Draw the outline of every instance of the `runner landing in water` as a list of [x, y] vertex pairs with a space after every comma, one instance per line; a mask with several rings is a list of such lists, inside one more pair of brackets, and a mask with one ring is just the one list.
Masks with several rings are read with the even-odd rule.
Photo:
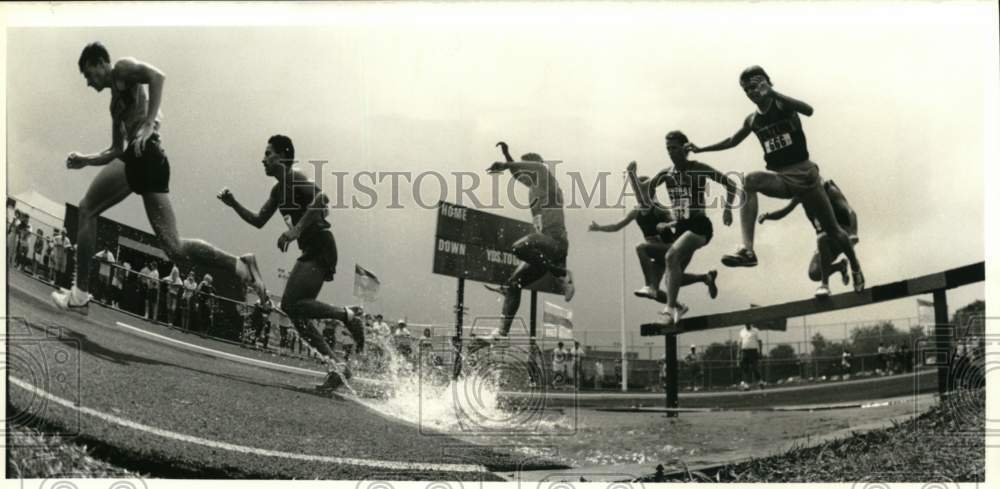
[[310, 319], [333, 319], [342, 321], [351, 333], [358, 352], [363, 351], [365, 341], [361, 307], [338, 307], [316, 300], [324, 282], [333, 282], [338, 259], [336, 243], [326, 216], [328, 212], [328, 199], [321, 189], [303, 173], [294, 167], [295, 150], [291, 139], [283, 135], [274, 135], [268, 140], [262, 162], [265, 174], [277, 180], [265, 202], [257, 213], [252, 212], [239, 203], [231, 191], [225, 188], [217, 195], [219, 199], [234, 210], [246, 222], [258, 228], [263, 227], [277, 211], [281, 213], [289, 227], [277, 240], [277, 247], [284, 253], [292, 241], [297, 241], [301, 254], [289, 274], [281, 302], [281, 308], [292, 320], [294, 326], [307, 343], [323, 356], [331, 369], [321, 389], [331, 389], [341, 386], [341, 375], [349, 379], [350, 369], [335, 362], [333, 349], [311, 323]]
[[[636, 246], [636, 250], [645, 281], [645, 286], [633, 292], [636, 296], [648, 298], [664, 304], [667, 304], [667, 293], [658, 287], [667, 269], [666, 257], [674, 240], [673, 231], [668, 227], [664, 227], [662, 233], [658, 228], [659, 223], [669, 226], [673, 221], [671, 212], [655, 203], [655, 190], [650, 186], [651, 181], [648, 176], [636, 176], [637, 163], [633, 161], [627, 166], [628, 177], [639, 204], [633, 209], [618, 223], [606, 225], [600, 225], [593, 221], [589, 227], [589, 231], [607, 232], [617, 232], [634, 221], [643, 233], [644, 241]], [[684, 274], [682, 286], [697, 283], [706, 283], [710, 297], [714, 299], [718, 292], [715, 282], [717, 271], [713, 270], [705, 274]]]
[[[815, 294], [818, 298], [830, 296], [829, 281], [829, 272], [835, 271], [841, 274], [843, 284], [848, 286], [848, 264], [843, 260], [835, 261], [843, 251], [824, 233], [818, 219], [806, 211], [807, 217], [814, 227], [817, 233], [817, 249], [810, 262], [808, 273], [810, 279], [821, 283]], [[857, 215], [838, 186], [832, 180], [828, 180], [824, 182], [824, 189], [832, 205], [838, 223], [848, 234], [853, 245], [858, 243], [858, 226]], [[798, 198], [793, 198], [788, 205], [777, 211], [765, 213], [759, 217], [758, 223], [762, 224], [767, 220], [779, 220], [783, 218], [798, 206], [800, 202]]]
[[799, 115], [812, 116], [813, 108], [806, 103], [775, 91], [768, 75], [760, 66], [751, 66], [740, 74], [740, 84], [747, 97], [757, 106], [757, 110], [748, 116], [734, 135], [721, 142], [704, 147], [688, 144], [688, 149], [695, 153], [729, 149], [738, 145], [752, 132], [757, 136], [764, 152], [767, 170], [751, 172], [746, 177], [743, 188], [747, 199], [740, 211], [743, 245], [733, 254], [722, 257], [723, 265], [753, 267], [758, 263], [754, 251], [754, 233], [758, 208], [758, 192], [774, 198], [789, 199], [797, 197], [807, 211], [816, 218], [830, 240], [844, 253], [851, 265], [854, 290], [860, 293], [864, 288], [864, 277], [849, 236], [838, 224], [832, 206], [823, 187], [818, 165], [811, 161]]
[[507, 336], [520, 305], [522, 288], [538, 280], [548, 273], [562, 280], [565, 301], [571, 301], [575, 291], [571, 272], [565, 267], [569, 246], [564, 217], [562, 192], [554, 176], [545, 165], [541, 156], [534, 153], [523, 154], [522, 161], [514, 161], [505, 142], [497, 143], [507, 161], [496, 162], [487, 169], [490, 174], [508, 170], [516, 180], [529, 188], [530, 205], [535, 232], [521, 238], [513, 244], [513, 254], [523, 261], [500, 290], [504, 296], [502, 310], [503, 318], [501, 326], [497, 332], [500, 336]]
[[[670, 131], [665, 138], [666, 148], [674, 167], [659, 172], [652, 180], [652, 186], [665, 185], [671, 201], [673, 214], [677, 220], [673, 234], [675, 238], [666, 256], [668, 274], [667, 279], [667, 307], [661, 312], [668, 317], [667, 321], [677, 324], [688, 309], [677, 302], [680, 286], [698, 281], [697, 275], [685, 275], [684, 271], [696, 251], [709, 243], [713, 236], [713, 226], [706, 214], [706, 188], [709, 179], [725, 186], [727, 193], [723, 215], [723, 224], [729, 226], [732, 222], [731, 205], [738, 189], [731, 180], [709, 165], [688, 159], [687, 138], [681, 131]], [[663, 234], [669, 232], [669, 224], [662, 223], [657, 226]]]
[[268, 295], [254, 255], [247, 254], [237, 258], [204, 241], [179, 238], [174, 213], [169, 195], [170, 165], [159, 135], [161, 102], [165, 77], [156, 67], [132, 58], [123, 58], [112, 63], [107, 50], [99, 41], [86, 45], [79, 58], [78, 66], [88, 85], [98, 92], [108, 88], [111, 92], [112, 141], [110, 147], [98, 153], [88, 155], [71, 152], [66, 161], [66, 168], [74, 170], [92, 166], [102, 167], [79, 204], [76, 261], [76, 282], [70, 290], [62, 289], [52, 292], [51, 297], [57, 308], [86, 315], [91, 297], [89, 293], [90, 267], [96, 246], [98, 217], [133, 193], [141, 196], [150, 225], [162, 244], [162, 249], [174, 264], [189, 269], [195, 266], [227, 272], [232, 271], [265, 299]]

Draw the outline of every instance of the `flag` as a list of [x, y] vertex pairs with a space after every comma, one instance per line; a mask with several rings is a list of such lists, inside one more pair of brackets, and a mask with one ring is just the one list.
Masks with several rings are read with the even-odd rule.
[[917, 298], [918, 325], [925, 327], [930, 327], [935, 325], [935, 315], [934, 302]]
[[377, 299], [380, 283], [378, 278], [371, 272], [356, 264], [355, 269], [354, 291], [353, 293], [354, 297], [361, 299], [366, 302], [373, 302]]
[[[781, 318], [779, 319], [770, 320], [751, 324], [751, 326], [756, 328], [759, 330], [764, 330], [787, 331], [787, 318]], [[750, 303], [750, 308], [755, 308], [760, 307], [759, 305]]]
[[572, 310], [566, 309], [545, 301], [543, 309], [543, 324], [545, 331], [544, 336], [550, 338], [568, 339], [573, 340]]

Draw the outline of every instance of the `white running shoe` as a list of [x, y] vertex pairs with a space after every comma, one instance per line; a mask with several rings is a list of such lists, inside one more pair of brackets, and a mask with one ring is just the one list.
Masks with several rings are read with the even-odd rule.
[[832, 294], [827, 284], [821, 284], [815, 292], [815, 298], [827, 298]]
[[572, 274], [573, 273], [567, 270], [566, 274], [563, 278], [564, 292], [564, 298], [567, 302], [571, 301], [575, 293], [575, 287], [573, 281]]
[[678, 303], [678, 307], [673, 309], [672, 314], [672, 319], [674, 324], [679, 324], [680, 320], [689, 310], [689, 308], [683, 304]]
[[641, 288], [634, 291], [634, 295], [638, 297], [642, 297], [646, 298], [655, 299], [656, 295], [656, 290], [649, 286], [645, 286]]
[[50, 296], [55, 306], [62, 311], [71, 311], [86, 316], [89, 312], [89, 304], [92, 299], [92, 295], [82, 291], [73, 286], [71, 290], [61, 289], [52, 292]]

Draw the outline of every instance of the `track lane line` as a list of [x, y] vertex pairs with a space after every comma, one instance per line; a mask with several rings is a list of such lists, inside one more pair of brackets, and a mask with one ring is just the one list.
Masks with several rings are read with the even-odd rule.
[[301, 454], [246, 446], [188, 435], [150, 426], [89, 408], [51, 394], [42, 389], [11, 375], [7, 378], [10, 383], [34, 395], [61, 406], [99, 419], [109, 423], [165, 438], [222, 450], [246, 454], [303, 461], [376, 468], [391, 470], [476, 473], [489, 473], [485, 466], [469, 464], [430, 463], [391, 461]]

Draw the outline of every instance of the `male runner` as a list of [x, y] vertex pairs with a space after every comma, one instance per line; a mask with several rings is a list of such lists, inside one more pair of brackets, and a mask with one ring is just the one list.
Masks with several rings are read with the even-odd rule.
[[358, 351], [363, 350], [365, 341], [362, 313], [359, 307], [336, 307], [317, 300], [324, 282], [333, 282], [338, 258], [335, 240], [326, 217], [328, 200], [322, 189], [308, 179], [304, 173], [293, 167], [295, 152], [292, 140], [285, 135], [275, 135], [268, 139], [262, 162], [265, 174], [278, 180], [258, 213], [253, 213], [240, 204], [229, 190], [224, 188], [217, 196], [221, 201], [234, 209], [243, 220], [258, 228], [263, 227], [278, 210], [290, 228], [279, 236], [277, 246], [284, 253], [292, 241], [297, 241], [301, 254], [289, 274], [281, 301], [281, 308], [292, 320], [294, 327], [305, 340], [324, 357], [328, 364], [336, 369], [330, 371], [321, 389], [332, 389], [341, 386], [340, 373], [333, 362], [334, 354], [333, 349], [310, 323], [308, 319], [334, 319], [342, 321], [351, 333]]
[[722, 262], [727, 266], [756, 266], [757, 258], [753, 250], [754, 234], [758, 208], [757, 192], [776, 198], [789, 199], [797, 196], [804, 207], [816, 218], [827, 235], [844, 253], [850, 262], [855, 291], [864, 290], [864, 280], [861, 267], [848, 236], [838, 224], [829, 200], [823, 190], [818, 166], [810, 160], [799, 114], [811, 116], [814, 109], [806, 103], [775, 91], [767, 74], [760, 66], [751, 66], [740, 74], [740, 84], [746, 95], [759, 108], [744, 120], [742, 127], [732, 136], [721, 142], [702, 148], [689, 142], [688, 148], [694, 153], [725, 150], [737, 146], [752, 132], [757, 136], [764, 151], [767, 170], [752, 172], [747, 175], [743, 187], [747, 199], [741, 209], [742, 247], [734, 254], [724, 256]]
[[497, 143], [507, 161], [496, 162], [487, 169], [490, 174], [508, 170], [516, 180], [529, 188], [530, 206], [535, 232], [521, 238], [513, 244], [513, 252], [522, 262], [499, 291], [505, 296], [502, 308], [503, 320], [498, 332], [500, 336], [508, 336], [515, 315], [519, 309], [522, 288], [538, 280], [548, 272], [563, 281], [565, 301], [571, 301], [575, 291], [571, 272], [565, 267], [569, 244], [564, 219], [562, 192], [554, 176], [544, 164], [541, 156], [534, 153], [523, 154], [522, 161], [514, 161], [505, 142]]
[[[636, 250], [646, 285], [633, 293], [637, 296], [649, 298], [666, 305], [667, 293], [660, 289], [659, 285], [666, 271], [666, 256], [670, 249], [674, 237], [672, 231], [667, 227], [662, 234], [657, 229], [658, 224], [674, 222], [670, 212], [654, 203], [654, 190], [650, 185], [649, 176], [636, 177], [637, 187], [636, 197], [640, 204], [633, 209], [618, 223], [607, 225], [600, 225], [595, 222], [590, 223], [589, 231], [614, 232], [621, 230], [631, 222], [635, 222], [643, 233], [644, 241], [636, 246]], [[715, 298], [718, 292], [715, 282], [717, 271], [713, 270], [703, 275], [684, 274], [684, 285], [695, 283], [706, 283], [711, 298]], [[629, 178], [635, 175], [637, 164], [633, 161], [628, 165]]]
[[[674, 166], [657, 174], [651, 183], [654, 187], [664, 183], [671, 201], [673, 214], [677, 220], [673, 234], [675, 238], [666, 256], [668, 274], [667, 279], [667, 305], [661, 313], [668, 316], [668, 321], [676, 324], [687, 311], [687, 307], [679, 304], [677, 300], [680, 287], [695, 280], [695, 276], [685, 276], [684, 271], [696, 251], [709, 243], [713, 235], [713, 226], [706, 214], [706, 189], [708, 180], [712, 180], [726, 187], [727, 193], [722, 222], [728, 227], [732, 222], [731, 206], [737, 187], [731, 180], [709, 165], [688, 159], [687, 136], [676, 129], [665, 136], [666, 149]], [[657, 226], [663, 234], [669, 231], [669, 224], [662, 223]]]
[[79, 204], [76, 261], [76, 284], [69, 290], [61, 289], [50, 294], [57, 307], [87, 315], [90, 299], [90, 264], [96, 248], [97, 217], [133, 193], [142, 197], [148, 220], [170, 260], [190, 270], [194, 265], [219, 270], [233, 270], [244, 281], [266, 296], [266, 289], [253, 254], [247, 254], [237, 258], [201, 240], [179, 238], [169, 194], [170, 166], [159, 137], [160, 117], [159, 111], [165, 78], [162, 72], [150, 65], [132, 58], [119, 59], [112, 65], [108, 51], [100, 42], [94, 42], [85, 46], [77, 64], [88, 85], [99, 92], [107, 88], [111, 90], [112, 145], [98, 154], [84, 155], [74, 152], [69, 154], [65, 165], [70, 169], [79, 169], [89, 166], [103, 166]]
[[[830, 295], [829, 284], [829, 273], [834, 270], [841, 274], [843, 284], [848, 285], [848, 264], [843, 260], [833, 262], [843, 252], [823, 232], [818, 220], [807, 211], [807, 217], [817, 231], [817, 249], [810, 262], [808, 273], [811, 280], [822, 282], [816, 292], [816, 297], [826, 297]], [[848, 234], [853, 245], [858, 243], [858, 229], [857, 216], [840, 189], [831, 179], [823, 183], [824, 189], [831, 203], [838, 223]], [[793, 198], [787, 206], [777, 211], [765, 213], [759, 217], [758, 223], [762, 224], [767, 220], [779, 220], [783, 218], [798, 206], [800, 202], [798, 198]]]

